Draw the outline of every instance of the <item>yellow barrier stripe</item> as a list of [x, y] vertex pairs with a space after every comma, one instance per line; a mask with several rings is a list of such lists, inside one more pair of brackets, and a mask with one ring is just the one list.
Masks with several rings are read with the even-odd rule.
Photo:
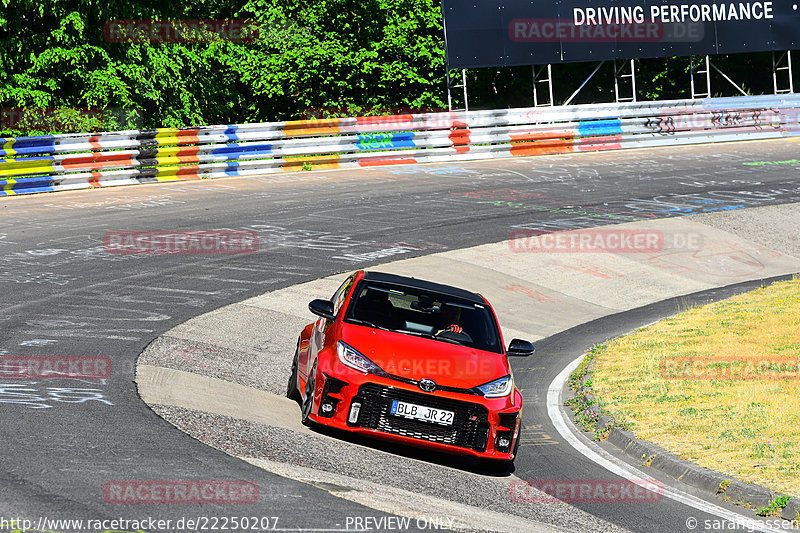
[[24, 174], [55, 173], [52, 160], [48, 161], [19, 159], [5, 161], [0, 167], [0, 178], [8, 176]]
[[305, 163], [307, 163], [313, 169], [332, 169], [341, 168], [339, 162], [340, 156], [336, 154], [332, 154], [326, 155], [292, 158], [293, 159], [283, 159], [280, 165], [281, 170], [286, 171], [295, 171], [302, 170]]
[[17, 153], [13, 148], [12, 148], [16, 140], [16, 139], [12, 138], [6, 141], [3, 145], [3, 149], [5, 152], [5, 156], [12, 156]]
[[17, 195], [17, 193], [13, 189], [14, 184], [16, 184], [16, 180], [12, 179], [8, 179], [6, 184], [3, 187], [3, 191], [8, 195]]

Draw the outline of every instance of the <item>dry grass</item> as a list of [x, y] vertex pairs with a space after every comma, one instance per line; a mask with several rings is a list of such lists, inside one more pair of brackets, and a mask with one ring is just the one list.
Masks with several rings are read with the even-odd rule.
[[[684, 458], [718, 471], [800, 497], [800, 378], [796, 370], [800, 355], [800, 279], [775, 284], [720, 302], [688, 310], [654, 325], [613, 341], [596, 353], [592, 387], [602, 408], [631, 423], [637, 436], [655, 443]], [[695, 361], [695, 374], [679, 374], [665, 370], [665, 363], [676, 358]], [[773, 372], [759, 372], [758, 362], [771, 360]], [[685, 378], [690, 375], [702, 375], [707, 379]]]

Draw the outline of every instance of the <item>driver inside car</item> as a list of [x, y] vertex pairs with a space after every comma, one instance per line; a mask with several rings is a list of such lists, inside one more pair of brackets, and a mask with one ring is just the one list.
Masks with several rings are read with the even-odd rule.
[[448, 331], [454, 333], [463, 333], [463, 328], [460, 324], [461, 320], [461, 309], [455, 306], [443, 304], [440, 318], [439, 320], [441, 329], [438, 329], [435, 334], [437, 336], [444, 332]]

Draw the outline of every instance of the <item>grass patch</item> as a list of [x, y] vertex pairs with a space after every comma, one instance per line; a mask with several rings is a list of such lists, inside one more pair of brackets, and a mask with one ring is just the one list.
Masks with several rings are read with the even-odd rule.
[[756, 514], [760, 516], [779, 516], [782, 510], [785, 508], [789, 501], [790, 497], [787, 495], [783, 495], [776, 498], [769, 503], [769, 505], [758, 509]]
[[800, 447], [796, 431], [800, 424], [800, 372], [800, 279], [777, 283], [724, 301], [686, 310], [675, 316], [610, 342], [592, 355], [592, 390], [597, 406], [629, 422], [637, 435], [691, 461], [748, 482], [760, 484], [779, 492], [800, 495]]
[[594, 440], [604, 440], [613, 427], [622, 427], [628, 430], [629, 426], [623, 420], [614, 415], [610, 415], [601, 423], [601, 417], [608, 414], [605, 410], [603, 405], [595, 399], [587, 399], [586, 395], [593, 393], [593, 379], [590, 373], [590, 368], [595, 356], [606, 348], [606, 345], [596, 345], [589, 350], [569, 379], [569, 388], [577, 394], [564, 403], [573, 410], [575, 422], [585, 431], [593, 433]]

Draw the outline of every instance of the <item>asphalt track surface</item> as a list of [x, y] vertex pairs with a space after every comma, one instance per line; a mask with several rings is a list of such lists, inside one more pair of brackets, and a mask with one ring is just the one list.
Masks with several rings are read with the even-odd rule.
[[[276, 476], [203, 445], [166, 423], [139, 400], [133, 380], [135, 359], [156, 336], [199, 314], [267, 291], [385, 261], [392, 254], [411, 256], [501, 241], [514, 229], [551, 231], [800, 201], [800, 182], [796, 163], [797, 142], [781, 141], [570, 155], [444, 165], [384, 168], [355, 172], [318, 172], [257, 178], [175, 183], [0, 199], [0, 355], [105, 355], [111, 358], [113, 371], [107, 381], [0, 380], [0, 436], [4, 446], [0, 470], [0, 518], [107, 518], [213, 516], [278, 516], [277, 528], [343, 529], [346, 517], [381, 514], [331, 495], [325, 490]], [[217, 505], [122, 505], [105, 502], [102, 488], [112, 480], [248, 479], [259, 485], [260, 497], [257, 506]], [[258, 232], [259, 252], [239, 255], [110, 255], [102, 248], [105, 232], [121, 230], [197, 231], [223, 228]], [[686, 515], [705, 516], [666, 500], [656, 506], [582, 505], [583, 510], [633, 531], [685, 531]], [[515, 474], [523, 479], [602, 478], [609, 476], [564, 446], [520, 454]], [[597, 324], [538, 342], [539, 353], [578, 353], [596, 338], [630, 325], [622, 319], [596, 331]], [[675, 305], [641, 314], [646, 318], [670, 314]], [[526, 405], [543, 406], [543, 398], [526, 395]]]

